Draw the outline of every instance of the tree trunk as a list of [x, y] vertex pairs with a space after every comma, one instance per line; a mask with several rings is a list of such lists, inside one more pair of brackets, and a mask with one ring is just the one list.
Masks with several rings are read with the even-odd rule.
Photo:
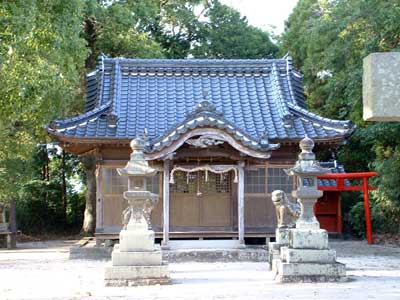
[[96, 160], [94, 156], [85, 156], [80, 159], [84, 167], [86, 175], [86, 202], [84, 215], [84, 219], [82, 228], [82, 232], [88, 234], [94, 234], [95, 230], [96, 218]]
[[63, 215], [64, 227], [66, 227], [67, 223], [67, 192], [66, 173], [66, 154], [63, 148], [62, 152], [62, 156], [61, 173], [62, 181], [61, 190], [62, 188], [61, 195], [62, 199]]

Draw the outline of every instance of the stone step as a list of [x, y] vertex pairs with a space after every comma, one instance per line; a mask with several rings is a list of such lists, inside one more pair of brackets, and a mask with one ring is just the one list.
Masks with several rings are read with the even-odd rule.
[[283, 278], [293, 276], [294, 279], [297, 276], [304, 276], [305, 279], [308, 275], [311, 278], [319, 276], [342, 277], [346, 276], [345, 265], [340, 263], [330, 263], [326, 264], [320, 263], [286, 263], [280, 261], [277, 265], [278, 276], [280, 276]]
[[[243, 249], [192, 249], [170, 250], [163, 250], [162, 252], [163, 260], [171, 263], [190, 262], [268, 262], [268, 250], [264, 247], [259, 247], [249, 246]], [[92, 246], [90, 244], [84, 247], [71, 247], [69, 258], [72, 259], [82, 259], [105, 260], [110, 260], [111, 258], [112, 247], [104, 247]]]
[[177, 240], [173, 241], [169, 241], [169, 247], [171, 250], [190, 249], [237, 249], [243, 246], [238, 242], [238, 240]]

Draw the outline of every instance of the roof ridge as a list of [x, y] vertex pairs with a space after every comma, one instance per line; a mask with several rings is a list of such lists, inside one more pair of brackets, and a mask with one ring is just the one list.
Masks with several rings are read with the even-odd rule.
[[59, 120], [61, 119], [55, 120], [48, 126], [48, 128], [53, 129], [62, 129], [68, 127], [75, 126], [90, 119], [95, 116], [98, 117], [109, 109], [110, 105], [110, 102], [107, 102], [107, 103], [84, 113], [75, 117], [74, 117], [67, 119]]
[[277, 69], [275, 64], [272, 65], [271, 78], [271, 85], [272, 85], [276, 88], [277, 98], [279, 103], [277, 103], [279, 108], [280, 117], [283, 119], [286, 118], [291, 115], [287, 107], [287, 103], [283, 99], [283, 95], [280, 83], [279, 76]]
[[342, 129], [352, 129], [354, 130], [356, 126], [353, 124], [351, 120], [338, 120], [320, 116], [301, 107], [295, 104], [289, 103], [288, 102], [288, 107], [290, 111], [294, 112], [295, 114], [299, 114], [315, 121], [318, 123], [321, 123], [329, 126], [330, 127]]
[[113, 79], [113, 87], [112, 91], [113, 93], [110, 98], [111, 103], [110, 106], [110, 113], [114, 115], [117, 115], [117, 110], [116, 106], [119, 102], [118, 100], [121, 94], [121, 70], [120, 65], [118, 60], [114, 62], [114, 63], [112, 75]]
[[143, 67], [155, 65], [159, 67], [164, 67], [169, 66], [175, 68], [192, 66], [205, 67], [221, 66], [224, 67], [234, 67], [269, 66], [273, 63], [278, 63], [282, 64], [282, 68], [286, 63], [287, 59], [270, 59], [266, 58], [258, 59], [203, 59], [195, 58], [173, 59], [156, 58], [148, 59], [129, 58], [119, 57], [113, 58], [102, 55], [100, 59], [101, 59], [103, 63], [113, 63], [118, 61], [121, 65], [128, 64], [132, 66], [143, 66]]
[[297, 103], [297, 101], [294, 94], [292, 83], [291, 74], [293, 68], [292, 59], [288, 52], [285, 56], [286, 60], [286, 75], [288, 83], [289, 94], [293, 102], [293, 103]]

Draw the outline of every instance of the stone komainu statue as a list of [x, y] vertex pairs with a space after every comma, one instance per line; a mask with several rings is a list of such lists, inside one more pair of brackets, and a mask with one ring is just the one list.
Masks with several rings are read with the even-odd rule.
[[291, 228], [295, 227], [296, 222], [300, 215], [301, 209], [300, 203], [295, 199], [289, 199], [284, 191], [280, 190], [276, 190], [272, 192], [272, 200], [274, 204], [276, 209], [277, 221], [278, 228]]

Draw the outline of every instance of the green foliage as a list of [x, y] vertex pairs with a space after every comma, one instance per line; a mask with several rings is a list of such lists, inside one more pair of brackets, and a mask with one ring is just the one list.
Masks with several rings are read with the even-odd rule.
[[18, 227], [25, 233], [41, 233], [57, 230], [62, 231], [64, 223], [59, 221], [63, 219], [63, 212], [61, 204], [59, 200], [61, 197], [61, 190], [58, 184], [52, 181], [32, 180], [22, 186], [20, 198], [17, 202], [17, 207]]
[[362, 237], [364, 238], [366, 233], [365, 228], [365, 211], [363, 202], [357, 202], [350, 210], [350, 222], [352, 226], [353, 230], [357, 236]]
[[44, 125], [56, 118], [66, 116], [79, 110], [83, 103], [81, 84], [81, 76], [87, 52], [84, 39], [80, 37], [80, 33], [82, 17], [82, 1], [77, 0], [67, 1], [37, 1], [30, 0], [26, 1], [3, 1], [0, 5], [0, 105], [0, 171], [0, 199], [4, 199], [16, 194], [20, 184], [29, 179], [29, 168], [25, 162], [30, 158], [37, 142], [42, 143], [47, 140]]
[[[22, 183], [18, 191], [17, 200], [17, 217], [19, 229], [26, 233], [42, 234], [52, 232], [79, 231], [83, 219], [84, 201], [84, 191], [77, 191], [72, 184], [75, 176], [81, 182], [83, 173], [76, 157], [67, 154], [65, 158], [65, 165], [62, 164], [62, 151], [57, 147], [49, 148], [46, 144], [36, 148], [36, 151], [30, 161], [31, 180]], [[66, 178], [66, 191], [64, 196], [63, 181], [63, 174]], [[61, 200], [65, 198], [65, 203]]]
[[274, 56], [278, 49], [271, 41], [268, 33], [249, 25], [246, 18], [241, 16], [239, 12], [217, 1], [194, 0], [188, 1], [179, 0], [171, 1], [158, 1], [154, 0], [132, 1], [117, 1], [108, 6], [103, 6], [95, 1], [88, 1], [85, 10], [86, 19], [84, 29], [84, 35], [91, 49], [90, 62], [87, 66], [94, 67], [98, 54], [103, 53], [112, 56], [119, 56], [143, 58], [185, 58], [189, 56], [205, 58], [265, 58]]
[[61, 191], [59, 183], [55, 181], [32, 180], [21, 187], [20, 196], [17, 202], [17, 211], [18, 229], [27, 234], [38, 234], [62, 232], [79, 232], [83, 220], [84, 200], [84, 194], [80, 193], [74, 193], [68, 196], [67, 219], [64, 219], [64, 209], [60, 201], [61, 195]]
[[361, 117], [362, 107], [361, 87], [362, 81], [362, 59], [371, 52], [399, 50], [400, 42], [399, 36], [400, 26], [398, 20], [400, 13], [400, 3], [395, 0], [388, 1], [370, 0], [339, 0], [335, 1], [309, 0], [300, 0], [290, 17], [286, 25], [286, 29], [281, 39], [282, 48], [290, 51], [297, 66], [300, 66], [305, 76], [305, 82], [307, 86], [308, 100], [311, 107], [331, 117], [350, 118], [358, 124], [363, 125]]
[[[305, 75], [304, 79], [309, 108], [325, 116], [339, 119], [350, 118], [360, 127], [349, 142], [339, 153], [339, 160], [345, 164], [348, 171], [366, 171], [373, 168], [381, 175], [373, 183], [380, 188], [373, 194], [372, 209], [376, 228], [383, 230], [399, 230], [398, 226], [394, 226], [392, 221], [399, 218], [400, 194], [399, 150], [397, 146], [400, 138], [399, 124], [385, 123], [365, 124], [362, 120], [362, 61], [369, 53], [381, 51], [398, 51], [400, 47], [400, 3], [396, 0], [383, 1], [375, 0], [300, 0], [287, 22], [285, 31], [280, 40], [281, 51], [290, 51], [296, 66], [300, 68]], [[357, 216], [361, 209], [361, 204], [355, 206], [351, 212], [357, 221], [353, 224], [358, 231], [363, 230], [364, 224]]]
[[191, 53], [194, 57], [207, 58], [229, 58], [233, 59], [260, 58], [269, 58], [274, 57], [278, 49], [276, 45], [272, 43], [268, 33], [248, 24], [246, 17], [242, 17], [239, 12], [232, 8], [222, 4], [218, 1], [212, 1], [212, 5], [205, 15], [208, 21], [201, 25], [201, 40], [195, 44]]
[[[387, 201], [387, 199], [382, 199], [381, 193], [373, 192], [374, 196], [371, 203], [371, 210], [370, 208], [371, 216], [371, 221], [374, 232], [397, 233], [400, 231], [400, 207], [391, 201]], [[351, 208], [350, 213], [350, 222], [354, 231], [357, 235], [361, 237], [365, 237], [365, 211], [363, 202], [358, 202]]]
[[148, 24], [143, 22], [142, 18], [150, 17], [151, 14], [157, 11], [157, 6], [155, 1], [117, 1], [113, 4], [109, 6], [103, 6], [94, 1], [87, 1], [85, 9], [85, 23], [83, 35], [87, 40], [91, 51], [90, 62], [87, 66], [90, 68], [94, 68], [98, 56], [102, 53], [111, 56], [116, 57], [120, 56], [138, 58], [160, 58], [164, 57], [162, 49], [158, 42], [146, 31]]

